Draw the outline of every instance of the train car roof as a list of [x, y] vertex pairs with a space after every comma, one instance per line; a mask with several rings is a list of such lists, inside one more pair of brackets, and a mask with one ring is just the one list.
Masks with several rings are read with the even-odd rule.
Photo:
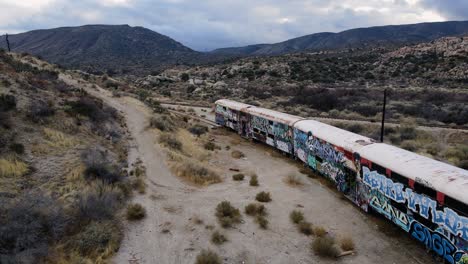
[[245, 108], [247, 108], [256, 107], [251, 105], [227, 99], [220, 99], [215, 102], [215, 104], [217, 104], [239, 111]]
[[341, 147], [348, 151], [353, 152], [357, 151], [364, 146], [375, 143], [375, 141], [367, 137], [344, 130], [315, 120], [303, 120], [295, 123], [295, 128], [307, 133], [312, 131], [312, 135], [328, 142], [338, 147]]
[[287, 124], [290, 126], [294, 124], [296, 122], [304, 119], [304, 118], [297, 116], [284, 113], [264, 108], [256, 107], [252, 108], [249, 108], [247, 111], [249, 114], [265, 118], [266, 119], [282, 123]]
[[362, 157], [378, 164], [408, 178], [433, 189], [441, 192], [463, 203], [468, 204], [468, 171], [439, 161], [434, 160], [424, 156], [390, 145], [381, 143], [382, 144], [375, 144], [364, 147], [359, 152]]

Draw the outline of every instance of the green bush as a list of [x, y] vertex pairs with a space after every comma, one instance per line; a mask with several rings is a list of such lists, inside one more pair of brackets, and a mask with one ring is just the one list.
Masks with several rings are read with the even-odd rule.
[[85, 256], [89, 256], [101, 254], [110, 249], [117, 250], [123, 237], [123, 233], [117, 224], [111, 221], [102, 221], [100, 222], [93, 222], [86, 226], [83, 231], [74, 236], [68, 241], [67, 247], [74, 251], [76, 251]]

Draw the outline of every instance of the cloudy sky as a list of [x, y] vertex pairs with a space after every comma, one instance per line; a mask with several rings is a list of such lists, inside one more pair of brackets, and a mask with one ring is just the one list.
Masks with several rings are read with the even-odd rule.
[[468, 0], [151, 0], [103, 0], [99, 1], [83, 0], [0, 0], [0, 33], [16, 33], [30, 30], [66, 26], [76, 26], [86, 24], [128, 24], [132, 26], [143, 26], [169, 36], [194, 49], [205, 51], [220, 47], [237, 46], [260, 43], [272, 43], [308, 34], [326, 31], [337, 32], [352, 28], [382, 25], [454, 20], [468, 20]]

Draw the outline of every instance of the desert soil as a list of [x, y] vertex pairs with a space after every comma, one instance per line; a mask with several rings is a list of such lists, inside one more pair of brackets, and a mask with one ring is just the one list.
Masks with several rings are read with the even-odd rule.
[[[338, 237], [345, 235], [352, 236], [356, 244], [356, 254], [339, 258], [339, 263], [435, 263], [422, 247], [397, 228], [394, 234], [385, 233], [377, 227], [383, 222], [365, 214], [319, 180], [309, 178], [299, 172], [300, 164], [277, 153], [268, 147], [241, 139], [235, 134], [221, 131], [213, 133], [214, 141], [223, 148], [212, 155], [210, 162], [223, 175], [223, 182], [205, 187], [196, 187], [173, 175], [166, 164], [165, 151], [157, 144], [155, 134], [147, 129], [147, 120], [152, 112], [140, 102], [130, 98], [116, 98], [101, 88], [93, 89], [77, 82], [67, 74], [60, 77], [69, 84], [81, 86], [94, 95], [101, 98], [121, 112], [126, 118], [127, 125], [133, 138], [132, 147], [129, 153], [129, 162], [133, 163], [139, 157], [147, 168], [147, 194], [135, 196], [134, 201], [140, 203], [147, 208], [147, 217], [138, 223], [126, 223], [126, 235], [119, 251], [112, 261], [116, 263], [194, 263], [197, 254], [203, 249], [212, 249], [223, 257], [225, 263], [331, 263], [335, 261], [320, 258], [311, 252], [310, 247], [311, 238], [299, 233], [289, 219], [289, 213], [295, 209], [303, 210], [307, 220], [316, 225], [322, 226]], [[216, 205], [226, 199], [242, 211], [243, 218], [242, 223], [231, 229], [222, 230], [227, 236], [229, 241], [220, 246], [213, 245], [210, 240], [213, 225], [215, 230], [221, 230], [214, 215]], [[261, 230], [253, 219], [243, 213], [244, 206], [255, 201], [255, 195], [261, 191], [270, 191], [273, 200], [266, 204], [270, 224], [268, 230]], [[233, 173], [229, 168], [236, 168], [246, 174], [254, 172], [258, 175], [260, 186], [256, 187], [249, 186], [248, 177], [241, 182], [232, 181], [231, 177]], [[301, 175], [304, 186], [293, 187], [286, 184], [283, 178], [292, 173]], [[243, 159], [232, 159], [231, 154], [232, 149], [242, 151], [247, 156]], [[228, 144], [231, 150], [225, 150]]]

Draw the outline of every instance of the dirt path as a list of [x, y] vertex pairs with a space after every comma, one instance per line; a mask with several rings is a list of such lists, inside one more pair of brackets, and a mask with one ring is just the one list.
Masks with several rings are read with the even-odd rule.
[[[126, 118], [127, 125], [133, 138], [132, 147], [129, 153], [129, 161], [134, 162], [139, 156], [147, 169], [147, 193], [134, 197], [134, 202], [142, 203], [147, 210], [147, 217], [138, 223], [127, 223], [125, 237], [120, 250], [113, 259], [113, 263], [137, 263], [186, 264], [193, 263], [200, 250], [210, 248], [223, 257], [225, 263], [276, 263], [280, 264], [297, 263], [335, 263], [335, 261], [321, 259], [311, 253], [310, 246], [311, 238], [299, 233], [289, 219], [289, 212], [294, 209], [302, 210], [309, 221], [316, 225], [322, 226], [338, 237], [345, 234], [353, 236], [357, 249], [357, 254], [341, 258], [338, 263], [434, 263], [418, 244], [406, 237], [406, 234], [387, 236], [379, 230], [373, 220], [334, 192], [321, 184], [318, 180], [310, 179], [298, 172], [298, 162], [276, 155], [270, 148], [240, 140], [234, 133], [213, 135], [215, 142], [223, 148], [212, 154], [210, 163], [222, 172], [223, 182], [203, 188], [192, 187], [171, 174], [165, 163], [165, 154], [156, 142], [155, 135], [147, 128], [147, 120], [151, 112], [139, 101], [129, 98], [114, 98], [108, 91], [86, 87], [87, 91], [97, 97], [101, 98], [121, 112]], [[269, 215], [269, 230], [261, 230], [253, 219], [243, 214], [243, 223], [231, 229], [222, 230], [230, 240], [221, 246], [215, 246], [210, 242], [211, 228], [219, 229], [214, 214], [216, 205], [223, 200], [228, 200], [235, 206], [243, 211], [244, 206], [255, 201], [255, 195], [260, 191], [270, 191], [273, 201], [266, 205]], [[248, 179], [241, 182], [232, 182], [229, 167], [235, 167], [245, 173], [252, 172], [258, 174], [260, 187], [249, 186]], [[298, 188], [289, 186], [282, 180], [290, 173], [301, 175], [305, 184]], [[231, 155], [232, 148], [247, 154], [245, 159], [232, 160]], [[59, 77], [71, 85], [83, 86], [67, 75]], [[228, 144], [231, 150], [225, 150]]]

